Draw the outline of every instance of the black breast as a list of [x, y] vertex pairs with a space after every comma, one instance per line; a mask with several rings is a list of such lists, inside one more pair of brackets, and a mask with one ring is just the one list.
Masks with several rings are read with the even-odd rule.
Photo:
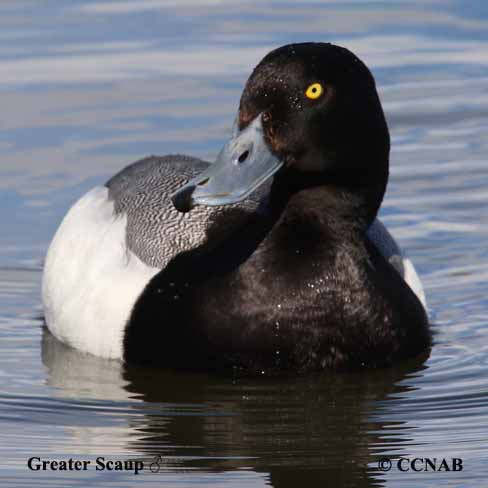
[[228, 373], [270, 374], [286, 371], [302, 373], [333, 368], [386, 365], [393, 360], [417, 355], [428, 347], [430, 340], [425, 312], [416, 297], [398, 274], [365, 238], [351, 234], [350, 239], [321, 221], [310, 216], [303, 220], [287, 211], [280, 215], [270, 216], [255, 215], [252, 221], [214, 249], [201, 254], [196, 250], [178, 255], [148, 285], [135, 306], [127, 327], [124, 343], [126, 361], [180, 369], [211, 370]]

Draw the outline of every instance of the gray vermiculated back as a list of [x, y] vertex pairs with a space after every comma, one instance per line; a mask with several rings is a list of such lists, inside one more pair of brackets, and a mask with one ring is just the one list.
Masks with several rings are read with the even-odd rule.
[[161, 157], [152, 156], [136, 162], [128, 166], [111, 178], [106, 184], [109, 190], [109, 199], [114, 202], [115, 215], [127, 215], [126, 246], [145, 263], [153, 267], [164, 268], [173, 257], [180, 253], [194, 248], [207, 242], [207, 232], [216, 219], [225, 215], [226, 219], [225, 232], [230, 231], [242, 222], [242, 213], [231, 212], [237, 208], [248, 212], [255, 211], [259, 204], [259, 199], [251, 198], [242, 203], [225, 207], [208, 207], [198, 206], [188, 213], [180, 213], [174, 207], [170, 199], [170, 195], [189, 180], [207, 168], [209, 163], [193, 157], [181, 155], [170, 155]]

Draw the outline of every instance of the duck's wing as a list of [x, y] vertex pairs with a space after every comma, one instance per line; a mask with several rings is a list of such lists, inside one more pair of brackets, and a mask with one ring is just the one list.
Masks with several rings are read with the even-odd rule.
[[191, 212], [183, 213], [177, 211], [169, 198], [175, 191], [209, 166], [209, 163], [193, 157], [178, 155], [171, 155], [162, 157], [153, 156], [137, 162], [127, 167], [110, 179], [106, 184], [109, 200], [113, 202], [115, 215], [126, 216], [126, 247], [147, 265], [163, 269], [170, 260], [178, 254], [206, 244], [209, 239], [218, 239], [218, 233], [225, 234], [243, 222], [242, 214], [256, 210], [260, 201], [260, 195], [256, 194], [247, 200], [234, 205], [209, 207], [197, 206]]
[[194, 212], [183, 214], [177, 211], [172, 204], [170, 198], [171, 194], [193, 177], [208, 167], [209, 163], [196, 158], [180, 155], [171, 155], [160, 157], [152, 156], [131, 164], [110, 179], [106, 184], [109, 200], [113, 203], [115, 215], [125, 216], [127, 220], [126, 227], [126, 247], [148, 265], [162, 269], [178, 253], [196, 246], [205, 240], [205, 228], [208, 222], [200, 208]]
[[422, 303], [425, 309], [427, 309], [427, 305], [423, 286], [412, 262], [405, 254], [379, 219], [375, 219], [368, 231], [369, 238], [379, 251], [384, 256], [403, 278]]

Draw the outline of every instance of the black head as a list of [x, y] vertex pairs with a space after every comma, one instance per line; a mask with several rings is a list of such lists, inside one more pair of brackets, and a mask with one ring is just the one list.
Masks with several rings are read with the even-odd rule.
[[[285, 181], [288, 191], [324, 184], [336, 186], [358, 197], [363, 208], [366, 221], [372, 221], [382, 201], [388, 177], [389, 136], [388, 130], [373, 78], [367, 67], [347, 49], [327, 43], [303, 43], [283, 46], [271, 52], [257, 65], [246, 84], [240, 102], [238, 118], [239, 133], [225, 146], [217, 162], [197, 181], [189, 182], [197, 188], [193, 195], [195, 202], [207, 205], [233, 203], [244, 198], [263, 181], [276, 173], [275, 181]], [[264, 150], [271, 152], [264, 158]]]
[[285, 164], [285, 168], [299, 186], [302, 182], [326, 182], [375, 194], [374, 201], [370, 202], [376, 213], [382, 200], [388, 177], [389, 133], [373, 77], [363, 62], [347, 49], [327, 43], [302, 43], [283, 46], [269, 53], [256, 67], [247, 82], [240, 101], [239, 114], [239, 129], [243, 129], [261, 112], [265, 138], [271, 149]]

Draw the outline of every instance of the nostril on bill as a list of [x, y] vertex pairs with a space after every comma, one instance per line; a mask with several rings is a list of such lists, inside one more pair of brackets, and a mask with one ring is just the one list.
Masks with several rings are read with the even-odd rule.
[[199, 186], [203, 186], [207, 184], [210, 178], [206, 177], [208, 178], [206, 178], [197, 184]]
[[249, 150], [246, 150], [239, 156], [238, 161], [240, 163], [242, 163], [248, 158], [249, 154]]

